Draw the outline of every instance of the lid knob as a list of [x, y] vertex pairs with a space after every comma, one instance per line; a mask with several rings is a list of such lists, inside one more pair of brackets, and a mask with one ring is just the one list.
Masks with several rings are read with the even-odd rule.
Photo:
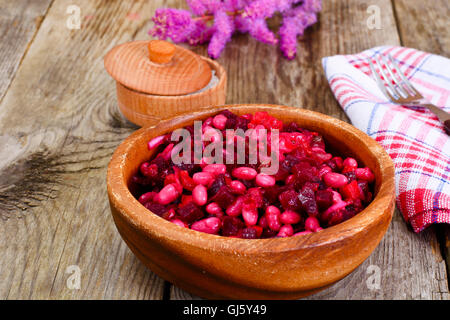
[[170, 62], [174, 54], [176, 49], [174, 45], [166, 41], [162, 40], [151, 40], [148, 45], [149, 55], [150, 60], [155, 63], [162, 64], [164, 64]]

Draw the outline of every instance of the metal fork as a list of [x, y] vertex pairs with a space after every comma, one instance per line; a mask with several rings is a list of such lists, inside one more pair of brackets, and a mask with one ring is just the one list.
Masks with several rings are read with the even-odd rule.
[[[379, 55], [373, 58], [379, 70], [377, 74], [375, 67], [370, 58], [368, 59], [371, 70], [375, 77], [377, 84], [388, 99], [397, 104], [411, 107], [415, 106], [426, 107], [430, 111], [435, 114], [443, 125], [446, 133], [450, 136], [450, 114], [426, 100], [413, 86], [402, 72], [397, 64], [394, 60], [391, 55], [387, 55], [389, 60], [396, 73], [395, 74], [384, 55]], [[387, 69], [389, 76], [386, 74], [385, 69]], [[380, 77], [380, 73], [384, 80]]]

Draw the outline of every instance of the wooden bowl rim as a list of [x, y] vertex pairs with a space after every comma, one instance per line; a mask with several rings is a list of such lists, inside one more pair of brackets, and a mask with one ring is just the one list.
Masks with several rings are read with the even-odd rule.
[[230, 110], [248, 107], [269, 110], [287, 110], [320, 122], [325, 122], [329, 125], [338, 126], [366, 145], [372, 154], [376, 154], [382, 181], [376, 195], [368, 207], [347, 221], [315, 233], [284, 238], [250, 239], [232, 238], [204, 233], [181, 227], [158, 216], [149, 212], [131, 193], [123, 176], [123, 168], [126, 158], [126, 154], [137, 140], [148, 131], [158, 128], [161, 124], [142, 128], [133, 133], [122, 142], [114, 153], [108, 166], [107, 175], [107, 191], [111, 203], [123, 217], [129, 223], [141, 231], [152, 236], [152, 238], [170, 240], [181, 245], [194, 246], [199, 246], [206, 250], [216, 251], [219, 247], [223, 252], [234, 253], [239, 252], [245, 254], [260, 253], [284, 252], [321, 246], [333, 245], [367, 229], [370, 225], [375, 224], [385, 215], [393, 214], [385, 210], [395, 198], [394, 167], [391, 159], [384, 149], [374, 140], [366, 134], [348, 123], [324, 114], [296, 107], [270, 104], [231, 104], [227, 105], [216, 106], [167, 119], [163, 122], [193, 118], [204, 113], [216, 113], [226, 109]]

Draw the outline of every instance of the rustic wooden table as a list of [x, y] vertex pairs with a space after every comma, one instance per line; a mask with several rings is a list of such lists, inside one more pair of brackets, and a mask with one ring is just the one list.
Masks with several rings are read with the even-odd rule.
[[[141, 0], [112, 1], [70, 0], [0, 0], [0, 299], [193, 299], [197, 298], [166, 282], [145, 268], [134, 256], [119, 236], [110, 215], [105, 183], [106, 167], [113, 152], [120, 142], [137, 128], [122, 117], [116, 106], [114, 82], [103, 69], [103, 57], [108, 50], [122, 42], [138, 39], [149, 39], [150, 19], [155, 9], [162, 6], [182, 6], [185, 1]], [[450, 57], [449, 4], [448, 0], [323, 0], [323, 9], [319, 23], [310, 29], [298, 44], [299, 54], [294, 61], [286, 61], [277, 49], [258, 42], [245, 35], [235, 36], [218, 61], [227, 69], [229, 77], [227, 103], [270, 103], [297, 106], [318, 111], [348, 121], [335, 100], [326, 81], [321, 64], [321, 57], [337, 54], [354, 53], [378, 45], [404, 45]], [[449, 299], [448, 270], [450, 251], [450, 233], [448, 225], [433, 226], [421, 234], [415, 234], [406, 226], [398, 210], [386, 235], [376, 250], [357, 270], [330, 288], [311, 297], [317, 299]], [[380, 9], [380, 29], [368, 29], [367, 20], [374, 11], [367, 11], [372, 4]], [[80, 11], [81, 25], [80, 29], [71, 29], [76, 23], [77, 7]], [[200, 54], [206, 54], [205, 47], [193, 49]], [[75, 277], [81, 275], [79, 287]]]

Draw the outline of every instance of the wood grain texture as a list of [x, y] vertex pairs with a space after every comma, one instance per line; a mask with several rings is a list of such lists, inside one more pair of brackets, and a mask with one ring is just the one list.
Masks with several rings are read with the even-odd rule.
[[53, 0], [32, 1], [34, 0], [19, 0], [15, 1], [0, 1], [0, 36], [1, 40], [0, 45], [0, 101], [1, 101], [15, 74], [25, 54], [29, 44], [39, 27], [44, 16], [52, 1]]
[[[161, 299], [163, 294], [163, 281], [145, 268], [126, 247], [113, 225], [108, 206], [105, 181], [107, 164], [115, 147], [136, 128], [121, 117], [116, 106], [114, 82], [103, 69], [103, 55], [115, 45], [139, 37], [145, 40], [150, 16], [157, 6], [174, 4], [160, 1], [85, 1], [76, 1], [82, 12], [82, 25], [80, 30], [69, 30], [66, 26], [67, 15], [66, 8], [73, 1], [55, 1], [45, 19], [1, 104], [0, 125], [2, 152], [0, 160], [0, 253], [0, 297], [10, 299], [102, 298]], [[81, 289], [68, 289], [67, 281], [72, 274], [66, 273], [71, 265], [79, 266], [81, 273]], [[129, 18], [129, 13], [140, 13], [139, 20]]]
[[[445, 0], [428, 1], [412, 0], [393, 0], [396, 13], [399, 32], [403, 46], [410, 47], [450, 58], [450, 30], [448, 17], [450, 16], [450, 3]], [[440, 237], [441, 251], [447, 263], [447, 276], [450, 271], [450, 226], [446, 225], [442, 225], [435, 229]]]
[[[107, 163], [117, 145], [136, 128], [121, 116], [116, 105], [114, 82], [103, 69], [103, 56], [113, 45], [136, 39], [148, 39], [149, 20], [156, 7], [185, 7], [182, 0], [164, 1], [125, 1], [55, 0], [36, 34], [25, 27], [12, 29], [11, 11], [20, 16], [22, 12], [45, 12], [45, 1], [0, 0], [0, 31], [2, 42], [9, 34], [7, 49], [0, 42], [0, 144], [3, 148], [0, 156], [0, 298], [17, 299], [37, 298], [102, 299], [161, 299], [163, 295], [163, 281], [147, 270], [126, 247], [113, 224], [107, 202], [105, 179]], [[400, 43], [391, 2], [387, 0], [326, 0], [319, 24], [310, 29], [299, 44], [299, 57], [290, 62], [281, 57], [278, 49], [258, 42], [245, 35], [235, 36], [218, 61], [225, 66], [229, 76], [227, 103], [260, 102], [302, 106], [346, 120], [346, 116], [338, 106], [323, 75], [320, 58], [333, 54], [357, 52], [375, 45]], [[433, 228], [417, 236], [408, 229], [398, 211], [388, 232], [374, 253], [354, 272], [332, 287], [314, 297], [331, 299], [398, 298], [448, 299], [448, 283], [444, 263]], [[397, 20], [404, 44], [448, 56], [448, 34], [441, 22], [448, 14], [448, 3], [443, 0], [423, 1], [395, 0]], [[68, 30], [65, 26], [67, 17], [66, 9], [69, 4], [80, 5], [83, 25], [80, 30]], [[375, 3], [381, 7], [382, 30], [367, 30], [367, 7]], [[66, 283], [70, 275], [66, 270], [71, 265], [79, 265], [81, 272], [81, 289], [69, 290]], [[373, 290], [366, 285], [373, 280], [370, 265], [379, 266], [381, 274], [381, 289]], [[422, 30], [420, 42], [414, 43], [406, 38], [409, 28]], [[173, 286], [170, 298], [196, 298]], [[34, 13], [20, 18], [18, 23], [34, 27]], [[408, 12], [420, 6], [427, 6], [427, 11], [412, 16]], [[198, 47], [194, 51], [205, 56], [207, 47]], [[38, 11], [26, 11], [25, 7], [39, 7]], [[34, 40], [24, 55], [30, 39]]]
[[[441, 245], [442, 253], [446, 260], [446, 268], [447, 276], [448, 280], [450, 278], [449, 273], [450, 275], [450, 226], [446, 225], [443, 226], [444, 231], [442, 232], [443, 234], [441, 242]], [[450, 295], [449, 294], [448, 299], [450, 299]]]
[[417, 0], [392, 0], [395, 9], [399, 33], [403, 46], [414, 48], [428, 52], [450, 57], [450, 38], [449, 34], [450, 28], [449, 24], [450, 8], [450, 2], [446, 0], [423, 1]]
[[[319, 23], [306, 32], [303, 41], [299, 41], [297, 58], [291, 62], [282, 58], [277, 49], [257, 42], [245, 35], [233, 38], [218, 61], [227, 69], [229, 77], [227, 103], [250, 102], [267, 102], [290, 105], [296, 105], [331, 115], [344, 120], [349, 120], [337, 103], [324, 76], [320, 58], [331, 55], [355, 53], [379, 45], [399, 45], [400, 43], [391, 1], [324, 0]], [[439, 250], [439, 244], [433, 229], [418, 235], [413, 233], [405, 224], [400, 213], [396, 210], [392, 224], [379, 246], [363, 264], [347, 277], [331, 287], [307, 298], [315, 299], [448, 299], [448, 286], [445, 262]], [[368, 29], [366, 22], [368, 17], [367, 8], [374, 4], [379, 5], [381, 14], [381, 29]], [[174, 299], [199, 299], [173, 286], [170, 297]], [[380, 287], [378, 288], [374, 277], [379, 273]]]

